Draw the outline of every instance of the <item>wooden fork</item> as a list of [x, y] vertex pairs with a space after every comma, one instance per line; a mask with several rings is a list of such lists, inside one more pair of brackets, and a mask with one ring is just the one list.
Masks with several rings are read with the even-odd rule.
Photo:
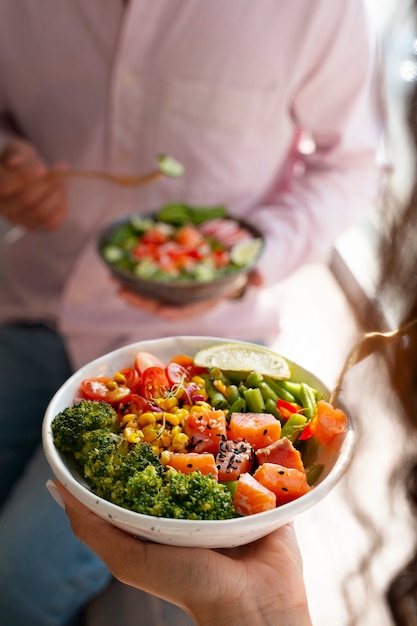
[[417, 318], [404, 326], [396, 330], [384, 332], [373, 332], [365, 333], [361, 339], [355, 344], [349, 353], [341, 370], [331, 394], [329, 402], [334, 405], [341, 390], [344, 377], [347, 371], [352, 367], [379, 349], [384, 345], [389, 343], [398, 338], [407, 334], [417, 323]]
[[50, 176], [55, 177], [66, 178], [100, 179], [115, 184], [130, 187], [142, 186], [154, 182], [159, 179], [164, 177], [165, 175], [162, 171], [158, 170], [141, 175], [122, 175], [90, 170], [55, 170], [50, 172]]
[[[164, 177], [170, 177], [174, 178], [182, 175], [184, 170], [183, 165], [173, 157], [166, 155], [158, 155], [157, 159], [159, 166], [157, 169], [142, 175], [123, 175], [91, 170], [50, 170], [49, 176], [55, 178], [70, 178], [99, 179], [116, 184], [129, 187], [142, 186], [156, 181]], [[5, 167], [0, 161], [0, 173], [7, 171]]]

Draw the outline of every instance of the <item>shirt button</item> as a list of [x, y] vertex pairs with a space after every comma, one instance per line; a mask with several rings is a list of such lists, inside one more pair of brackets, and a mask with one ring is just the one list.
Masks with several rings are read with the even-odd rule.
[[123, 82], [126, 84], [136, 84], [138, 81], [137, 77], [134, 71], [129, 69], [128, 69], [124, 71], [123, 76]]

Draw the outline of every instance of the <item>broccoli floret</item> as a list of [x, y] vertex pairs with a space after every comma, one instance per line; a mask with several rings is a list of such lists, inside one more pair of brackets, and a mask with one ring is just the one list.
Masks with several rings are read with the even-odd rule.
[[165, 469], [158, 457], [152, 450], [151, 444], [143, 443], [134, 444], [129, 450], [126, 455], [123, 456], [121, 460], [122, 466], [120, 472], [120, 478], [126, 480], [137, 471], [142, 471], [150, 465], [152, 465], [161, 477], [164, 473]]
[[[110, 481], [110, 486], [108, 499], [114, 503], [125, 508], [133, 509], [134, 499], [134, 478], [137, 474], [148, 471], [148, 484], [142, 486], [143, 489], [148, 489], [151, 494], [155, 492], [156, 486], [163, 477], [165, 473], [165, 468], [160, 461], [157, 455], [153, 454], [151, 445], [147, 443], [137, 443], [125, 453], [119, 453], [114, 463], [116, 466], [114, 473]], [[155, 487], [151, 482], [155, 476]]]
[[[174, 511], [169, 516], [190, 519], [197, 519], [216, 520], [232, 518], [236, 516], [230, 491], [223, 485], [218, 483], [216, 479], [210, 476], [206, 476], [197, 471], [185, 475], [172, 469], [167, 472], [167, 478], [170, 495], [174, 504]], [[182, 511], [177, 510], [180, 506]]]
[[162, 479], [151, 465], [144, 470], [136, 473], [129, 480], [126, 492], [129, 498], [129, 508], [138, 512], [155, 516], [181, 519], [208, 520], [230, 519], [236, 516], [233, 505], [233, 500], [230, 492], [213, 477], [204, 475], [197, 471], [185, 474], [169, 468]]
[[82, 437], [83, 445], [81, 450], [75, 452], [74, 457], [83, 467], [83, 472], [85, 477], [88, 481], [95, 493], [107, 499], [113, 483], [117, 469], [120, 465], [118, 461], [122, 438], [107, 430], [95, 430], [84, 433]]
[[142, 470], [134, 472], [129, 478], [125, 486], [124, 493], [124, 502], [120, 505], [137, 512], [147, 514], [152, 514], [155, 503], [158, 499], [163, 488], [164, 484], [163, 478], [153, 465], [149, 465]]
[[128, 443], [126, 439], [107, 430], [95, 430], [83, 434], [82, 449], [74, 453], [74, 457], [83, 468], [83, 474], [96, 494], [114, 503], [129, 509], [132, 504], [130, 485], [130, 481], [137, 472], [141, 472], [148, 468], [152, 469], [157, 477], [162, 478], [166, 470], [158, 458], [152, 451], [150, 444], [142, 443], [132, 445]]
[[81, 450], [83, 443], [83, 437], [84, 433], [100, 429], [115, 431], [117, 422], [117, 414], [114, 408], [107, 403], [96, 401], [84, 400], [65, 409], [56, 416], [52, 423], [52, 431], [55, 445], [61, 452], [75, 452]]

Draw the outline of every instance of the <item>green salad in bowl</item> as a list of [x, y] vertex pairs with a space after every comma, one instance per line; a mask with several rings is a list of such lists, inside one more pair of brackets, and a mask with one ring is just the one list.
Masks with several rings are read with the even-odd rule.
[[128, 288], [146, 297], [172, 304], [184, 304], [219, 297], [231, 293], [234, 287], [242, 284], [242, 277], [254, 267], [262, 252], [264, 244], [262, 233], [249, 223], [228, 215], [225, 207], [195, 207], [179, 203], [166, 205], [152, 215], [132, 214], [108, 226], [101, 234], [98, 245], [100, 255], [115, 276]]

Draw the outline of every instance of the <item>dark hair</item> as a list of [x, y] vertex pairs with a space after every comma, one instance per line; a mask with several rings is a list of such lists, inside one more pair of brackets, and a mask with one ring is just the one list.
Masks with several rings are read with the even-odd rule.
[[[386, 303], [396, 303], [396, 318], [389, 323], [400, 327], [417, 318], [417, 81], [414, 81], [406, 96], [406, 122], [412, 149], [412, 182], [410, 191], [405, 202], [399, 200], [387, 174], [383, 184], [381, 211], [382, 230], [378, 253], [379, 267], [375, 300], [360, 312], [360, 320], [366, 331], [377, 330], [390, 330], [385, 312]], [[385, 597], [394, 626], [417, 626], [417, 620], [417, 323], [407, 334], [379, 350], [377, 368], [385, 367], [391, 387], [397, 401], [398, 425], [402, 424], [407, 435], [408, 447], [404, 447], [401, 460], [392, 473], [388, 487], [390, 495], [400, 492], [405, 495], [410, 509], [410, 520], [416, 531], [416, 542], [407, 563], [393, 576], [386, 589]], [[361, 617], [366, 611], [366, 607], [360, 607], [352, 590], [354, 582], [360, 579], [366, 593], [372, 589], [372, 565], [384, 542], [384, 528], [378, 526], [355, 495], [355, 484], [351, 482], [352, 470], [346, 478], [346, 497], [349, 501], [354, 515], [361, 526], [367, 529], [369, 538], [369, 548], [361, 560], [356, 571], [346, 578], [343, 591], [351, 619], [350, 624], [361, 624]], [[417, 0], [414, 0], [415, 7], [417, 16]]]
[[[417, 174], [415, 160], [413, 185], [408, 200], [403, 209], [396, 214], [381, 244], [380, 256], [381, 262], [380, 291], [385, 297], [401, 303], [400, 326], [417, 318]], [[417, 433], [417, 331], [416, 327], [402, 340], [396, 341], [391, 350], [386, 350], [385, 359], [392, 387], [400, 401], [404, 424], [409, 432]], [[409, 561], [397, 574], [390, 583], [386, 596], [396, 626], [409, 626], [417, 623], [417, 549]], [[397, 471], [392, 480], [397, 484], [400, 480], [404, 486], [413, 516], [417, 519], [417, 452], [409, 458], [402, 471]], [[415, 83], [409, 97], [407, 111], [407, 123], [415, 156], [417, 157], [417, 84]]]
[[[381, 307], [380, 303], [397, 303], [398, 309], [397, 326], [402, 326], [417, 318], [417, 114], [417, 83], [414, 83], [406, 103], [406, 120], [414, 153], [413, 182], [407, 201], [398, 207], [387, 187], [383, 199], [385, 227], [381, 240], [379, 253], [380, 265], [380, 273], [377, 292], [378, 296], [377, 309]], [[407, 335], [386, 347], [381, 351], [391, 384], [399, 403], [399, 417], [408, 433], [417, 434], [417, 324]], [[417, 547], [408, 562], [392, 579], [386, 592], [386, 598], [392, 617], [395, 626], [412, 626], [417, 624]], [[401, 461], [401, 466], [396, 469], [391, 478], [390, 488], [391, 494], [398, 485], [405, 490], [413, 518], [417, 522], [417, 450]], [[377, 319], [383, 319], [383, 311], [379, 309]], [[378, 539], [374, 544], [374, 549], [378, 549]]]

